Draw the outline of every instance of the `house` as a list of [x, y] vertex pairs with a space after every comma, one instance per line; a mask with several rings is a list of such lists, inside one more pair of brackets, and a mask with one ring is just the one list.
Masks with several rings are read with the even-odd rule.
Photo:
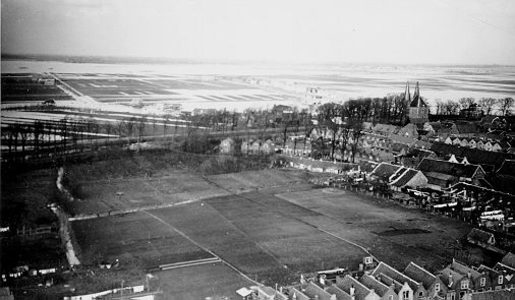
[[382, 282], [389, 286], [393, 284], [398, 295], [399, 299], [418, 299], [427, 297], [427, 292], [421, 283], [414, 280], [408, 276], [396, 270], [383, 262], [380, 262], [376, 268], [372, 271], [371, 275], [377, 278]]
[[403, 173], [396, 177], [391, 179], [390, 186], [395, 190], [400, 191], [402, 188], [407, 187], [414, 188], [424, 186], [428, 183], [428, 179], [424, 175], [423, 173], [417, 170], [404, 168], [398, 171], [398, 173]]
[[427, 298], [434, 299], [440, 297], [444, 297], [447, 293], [447, 286], [442, 282], [440, 278], [430, 273], [430, 272], [414, 263], [415, 262], [411, 262], [405, 269], [403, 273], [411, 278], [416, 281], [421, 283], [427, 292]]
[[395, 165], [383, 162], [384, 163], [380, 163], [370, 174], [370, 177], [374, 179], [375, 178], [383, 181], [389, 183], [390, 179], [389, 178], [402, 168], [404, 167], [396, 165]]
[[479, 245], [482, 246], [494, 246], [496, 243], [495, 236], [491, 233], [475, 228], [473, 228], [467, 236], [467, 241], [473, 244]]
[[326, 286], [326, 291], [332, 295], [334, 295], [331, 300], [335, 300], [333, 299], [340, 300], [353, 300], [353, 299], [350, 295], [346, 293], [335, 285], [331, 285], [327, 287]]
[[470, 279], [453, 270], [449, 267], [442, 270], [438, 276], [447, 288], [446, 300], [459, 300], [464, 299], [465, 295], [469, 294], [472, 292]]
[[291, 300], [311, 300], [311, 298], [295, 287], [291, 289], [289, 295], [290, 295], [288, 299]]
[[416, 139], [418, 139], [419, 135], [418, 132], [418, 128], [415, 124], [411, 123], [408, 123], [408, 124], [400, 129], [397, 133], [397, 135], [411, 138]]
[[391, 285], [389, 286], [378, 280], [372, 276], [366, 273], [359, 279], [360, 283], [361, 283], [369, 289], [374, 291], [382, 300], [398, 300], [398, 296], [393, 286]]
[[235, 141], [231, 138], [227, 138], [223, 140], [222, 141], [219, 147], [219, 153], [222, 154], [228, 154], [226, 155], [234, 154], [235, 150]]
[[450, 268], [455, 271], [466, 277], [470, 280], [470, 288], [473, 290], [478, 290], [487, 288], [487, 280], [490, 285], [489, 278], [486, 273], [482, 273], [454, 259], [451, 264]]
[[307, 283], [301, 286], [301, 291], [307, 296], [311, 299], [326, 300], [332, 300], [332, 294], [331, 294], [324, 289], [312, 282]]
[[515, 254], [509, 252], [502, 258], [501, 263], [510, 267], [511, 267], [515, 269]]
[[486, 173], [482, 167], [478, 165], [456, 163], [440, 160], [425, 158], [420, 162], [417, 168], [425, 174], [428, 172], [440, 173], [457, 177], [462, 181], [465, 181], [477, 184], [477, 182], [485, 177]]
[[259, 149], [259, 151], [261, 154], [268, 155], [275, 153], [275, 144], [269, 139], [262, 143]]
[[356, 279], [349, 275], [344, 276], [346, 277], [336, 277], [336, 286], [356, 300], [380, 300], [381, 297], [361, 283]]

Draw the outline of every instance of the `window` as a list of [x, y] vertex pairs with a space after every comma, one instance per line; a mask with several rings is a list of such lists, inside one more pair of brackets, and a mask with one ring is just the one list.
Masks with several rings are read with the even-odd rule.
[[465, 280], [461, 281], [461, 288], [462, 290], [470, 288], [469, 287], [469, 282], [468, 280]]
[[498, 280], [498, 284], [503, 284], [503, 275], [499, 275]]
[[450, 300], [455, 300], [455, 293], [454, 292], [449, 294], [448, 293], [447, 299]]
[[365, 264], [370, 264], [374, 261], [372, 261], [372, 257], [365, 257]]
[[483, 276], [480, 280], [480, 286], [484, 287], [486, 284], [486, 278], [484, 277]]
[[402, 296], [403, 294], [402, 299], [404, 300], [408, 300], [410, 298], [409, 295], [409, 291], [403, 291]]
[[435, 291], [438, 292], [440, 291], [440, 285], [441, 284], [437, 283], [435, 285]]

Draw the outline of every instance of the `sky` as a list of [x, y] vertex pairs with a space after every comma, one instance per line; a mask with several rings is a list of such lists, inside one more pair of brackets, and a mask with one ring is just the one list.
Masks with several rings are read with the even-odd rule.
[[315, 1], [293, 0], [38, 0], [1, 0], [1, 50], [3, 54], [46, 54], [154, 57], [209, 59], [366, 63], [411, 64], [500, 64], [515, 65], [515, 0], [355, 0], [319, 0]]

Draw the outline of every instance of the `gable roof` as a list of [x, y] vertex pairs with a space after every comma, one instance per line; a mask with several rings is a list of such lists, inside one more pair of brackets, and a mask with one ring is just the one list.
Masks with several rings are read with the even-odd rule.
[[382, 124], [378, 123], [371, 129], [374, 131], [380, 132], [387, 135], [393, 134], [398, 132], [399, 128], [399, 127], [392, 125], [386, 124]]
[[404, 274], [417, 281], [422, 283], [424, 287], [424, 288], [428, 289], [433, 283], [437, 278], [436, 276], [432, 274], [428, 271], [423, 268], [412, 262], [410, 262], [410, 263], [406, 268], [404, 271]]
[[470, 239], [475, 241], [484, 243], [488, 243], [490, 238], [494, 236], [492, 233], [489, 233], [476, 228], [473, 228], [467, 236], [467, 239]]
[[357, 280], [351, 276], [350, 275], [346, 275], [343, 279], [341, 277], [337, 277], [336, 284], [337, 286], [345, 292], [349, 294], [350, 294], [350, 290], [352, 286], [353, 288], [354, 286], [356, 299], [359, 300], [363, 299], [372, 292], [371, 290]]
[[459, 262], [453, 258], [453, 261], [451, 265], [451, 268], [456, 271], [463, 275], [468, 276], [469, 272], [473, 280], [475, 280], [480, 277], [481, 277], [482, 274], [475, 270]]
[[457, 157], [466, 157], [469, 162], [473, 164], [488, 165], [493, 165], [497, 168], [500, 168], [506, 159], [515, 159], [514, 155], [505, 153], [497, 152], [485, 151], [487, 150], [474, 149], [452, 145], [445, 144], [445, 143], [438, 142], [431, 145], [431, 150], [437, 154], [438, 156], [442, 156], [454, 154]]
[[391, 183], [391, 185], [398, 187], [402, 187], [409, 183], [418, 173], [419, 175], [419, 171], [413, 169], [409, 169], [405, 171], [398, 179]]
[[505, 159], [501, 166], [497, 172], [497, 174], [506, 176], [515, 177], [515, 159]]
[[381, 297], [382, 297], [388, 292], [389, 288], [387, 285], [374, 278], [374, 277], [367, 274], [364, 274], [360, 279], [359, 281], [368, 288], [373, 290]]
[[352, 300], [352, 298], [349, 294], [345, 293], [342, 289], [339, 288], [335, 285], [331, 285], [326, 288], [326, 290], [327, 292], [333, 295], [335, 295], [337, 300]]
[[[439, 276], [443, 283], [448, 287], [452, 289], [454, 289], [457, 284], [459, 280], [461, 280], [464, 276], [453, 270], [448, 267], [441, 271]], [[450, 281], [452, 275], [452, 283], [450, 286]]]
[[478, 165], [474, 165], [470, 164], [466, 165], [458, 163], [448, 162], [449, 161], [436, 160], [428, 158], [424, 158], [418, 165], [418, 169], [423, 172], [435, 172], [460, 177], [471, 178], [479, 171], [484, 173], [484, 170]]
[[302, 290], [304, 294], [311, 298], [315, 298], [317, 295], [319, 300], [330, 300], [331, 296], [331, 294], [330, 294], [322, 288], [318, 286], [312, 282], [309, 282], [309, 283], [303, 286]]
[[388, 180], [390, 176], [394, 175], [398, 170], [402, 168], [401, 166], [394, 165], [387, 163], [382, 162], [384, 163], [381, 163], [374, 169], [370, 175], [373, 175], [378, 177], [382, 179], [383, 180]]
[[509, 253], [505, 255], [501, 261], [504, 265], [511, 266], [509, 267], [515, 268], [515, 254], [508, 252]]
[[404, 283], [407, 282], [411, 289], [415, 291], [417, 290], [419, 286], [419, 282], [417, 282], [404, 274], [400, 272], [388, 265], [383, 262], [380, 262], [377, 267], [373, 270], [372, 275], [376, 275], [382, 273], [390, 277], [394, 280], [400, 283]]
[[309, 297], [302, 292], [298, 290], [298, 289], [294, 287], [291, 291], [290, 294], [290, 299], [294, 299], [293, 295], [295, 295], [297, 300], [310, 300], [310, 297]]

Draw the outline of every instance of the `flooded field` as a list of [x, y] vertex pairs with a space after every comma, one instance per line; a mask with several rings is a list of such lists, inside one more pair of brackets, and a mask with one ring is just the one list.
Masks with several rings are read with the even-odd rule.
[[[130, 64], [116, 63], [79, 63], [44, 61], [2, 60], [2, 73], [53, 72], [78, 90], [98, 100], [107, 102], [132, 97], [148, 98], [153, 100], [179, 100], [197, 105], [201, 103], [231, 107], [254, 105], [261, 100], [260, 106], [275, 102], [304, 100], [306, 88], [317, 87], [322, 91], [325, 99], [339, 101], [359, 97], [382, 97], [390, 93], [403, 93], [406, 81], [420, 82], [421, 94], [431, 103], [437, 100], [458, 99], [462, 97], [473, 97], [478, 99], [484, 97], [502, 98], [515, 96], [515, 66], [461, 66], [415, 65], [320, 64], [260, 64], [197, 62], [193, 63], [179, 62], [156, 64], [134, 63]], [[220, 81], [220, 77], [231, 80]]]

